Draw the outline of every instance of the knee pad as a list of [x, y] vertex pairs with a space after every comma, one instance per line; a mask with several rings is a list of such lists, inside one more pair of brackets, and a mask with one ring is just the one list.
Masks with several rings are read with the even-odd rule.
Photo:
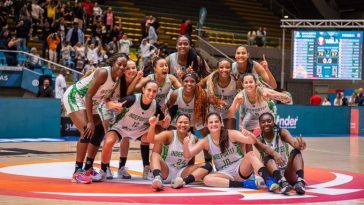
[[301, 151], [297, 149], [293, 149], [290, 153], [290, 156], [293, 160], [299, 153], [301, 156]]
[[265, 165], [269, 162], [268, 161], [272, 159], [273, 161], [274, 159], [272, 156], [268, 155], [264, 157], [263, 160], [264, 165]]
[[90, 139], [90, 143], [95, 146], [100, 146], [105, 134], [104, 131], [104, 129], [102, 125], [100, 124], [101, 125], [97, 125], [95, 128], [94, 136]]
[[201, 168], [205, 169], [210, 173], [213, 169], [213, 168], [210, 162], [205, 162], [205, 163]]

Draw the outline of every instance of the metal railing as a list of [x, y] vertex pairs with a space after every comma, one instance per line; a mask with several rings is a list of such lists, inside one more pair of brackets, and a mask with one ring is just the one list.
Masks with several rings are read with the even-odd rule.
[[[41, 62], [45, 62], [55, 67], [61, 69], [59, 70], [64, 69], [73, 73], [78, 73], [76, 74], [84, 75], [83, 73], [71, 68], [65, 66], [48, 60], [36, 55], [23, 51], [4, 50], [0, 50], [0, 52], [5, 53], [14, 53], [21, 54], [25, 55], [29, 57], [38, 58]], [[25, 62], [29, 62], [29, 58], [19, 58], [19, 54], [16, 58], [18, 65], [23, 66], [24, 62], [26, 64]], [[5, 66], [8, 64], [3, 61], [2, 62], [2, 58], [6, 57], [6, 55], [3, 57], [4, 56], [0, 56], [0, 65]], [[45, 66], [49, 68], [50, 67], [42, 63], [39, 67]]]
[[231, 61], [231, 62], [235, 62], [235, 60], [231, 58], [220, 50], [207, 41], [202, 38], [203, 37], [197, 36], [198, 39], [206, 45], [210, 47], [211, 48], [216, 51], [227, 59]]
[[[220, 40], [218, 39], [222, 39], [221, 42], [224, 43], [224, 42], [239, 45], [247, 45], [247, 34], [236, 33], [232, 32], [220, 31], [208, 29], [202, 29], [204, 30], [199, 30], [199, 33], [205, 35], [210, 41], [217, 42]], [[266, 37], [266, 43], [271, 42], [276, 42], [271, 44], [273, 45], [275, 45], [279, 48], [281, 48], [281, 38], [277, 37]]]

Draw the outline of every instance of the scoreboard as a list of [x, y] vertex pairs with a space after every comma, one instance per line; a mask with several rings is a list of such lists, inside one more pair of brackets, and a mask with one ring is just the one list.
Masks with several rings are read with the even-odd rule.
[[363, 31], [316, 31], [298, 30], [293, 32], [293, 79], [323, 79], [346, 80], [361, 80], [362, 74], [362, 55]]

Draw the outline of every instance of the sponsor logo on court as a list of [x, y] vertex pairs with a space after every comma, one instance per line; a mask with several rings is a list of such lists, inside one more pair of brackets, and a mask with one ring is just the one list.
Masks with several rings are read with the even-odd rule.
[[[364, 174], [360, 174], [337, 171], [330, 171], [322, 169], [312, 168], [305, 169], [305, 174], [308, 184], [306, 188], [306, 194], [301, 196], [291, 192], [290, 196], [279, 194], [268, 193], [265, 187], [258, 190], [241, 189], [213, 188], [206, 187], [202, 185], [192, 185], [178, 190], [172, 189], [168, 184], [163, 191], [155, 192], [151, 187], [151, 181], [146, 180], [142, 180], [142, 165], [141, 161], [129, 160], [127, 164], [129, 171], [134, 177], [130, 180], [120, 180], [116, 179], [98, 183], [93, 183], [88, 185], [71, 183], [70, 180], [74, 166], [73, 162], [65, 162], [39, 163], [10, 166], [5, 166], [0, 169], [0, 195], [11, 195], [49, 199], [55, 199], [100, 202], [139, 203], [170, 204], [241, 204], [294, 203], [327, 202], [360, 199], [364, 199]], [[116, 161], [112, 161], [110, 165], [116, 169], [118, 162]]]

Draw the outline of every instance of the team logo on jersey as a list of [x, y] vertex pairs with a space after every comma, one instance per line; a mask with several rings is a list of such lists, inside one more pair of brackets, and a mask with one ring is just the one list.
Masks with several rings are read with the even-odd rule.
[[[74, 166], [73, 162], [36, 163], [10, 166], [3, 166], [0, 170], [0, 195], [11, 195], [49, 199], [77, 200], [81, 201], [104, 202], [135, 203], [176, 204], [245, 204], [290, 203], [325, 202], [359, 199], [364, 198], [364, 174], [357, 174], [353, 173], [312, 168], [305, 169], [305, 177], [308, 183], [306, 190], [306, 194], [302, 196], [297, 195], [293, 192], [288, 196], [280, 194], [268, 193], [265, 187], [258, 190], [241, 189], [213, 188], [206, 187], [202, 185], [193, 185], [177, 190], [167, 186], [162, 192], [155, 192], [151, 187], [151, 181], [141, 180], [142, 166], [141, 161], [129, 160], [127, 164], [129, 171], [134, 177], [130, 180], [119, 180], [115, 179], [106, 182], [94, 183], [87, 185], [71, 183], [70, 180]], [[112, 161], [111, 166], [117, 166], [118, 161]]]

